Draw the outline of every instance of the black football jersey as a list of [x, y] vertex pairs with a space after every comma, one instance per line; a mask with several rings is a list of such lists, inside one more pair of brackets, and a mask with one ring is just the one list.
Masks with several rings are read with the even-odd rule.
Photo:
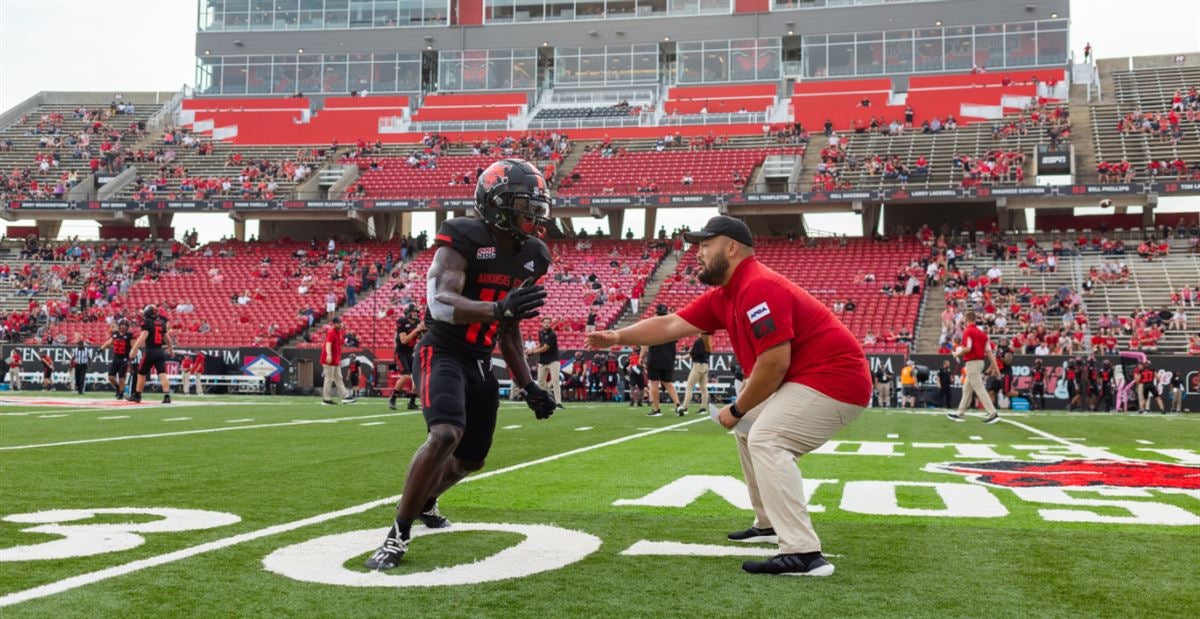
[[415, 321], [411, 321], [406, 318], [402, 318], [397, 321], [397, 328], [395, 336], [395, 349], [397, 353], [413, 353], [413, 345], [405, 345], [401, 340], [401, 335], [407, 335], [417, 328], [419, 323]]
[[153, 320], [147, 320], [142, 323], [141, 329], [147, 333], [145, 343], [146, 349], [156, 349], [164, 347], [166, 343], [167, 331], [167, 322], [165, 318], [159, 317]]
[[132, 345], [133, 337], [132, 333], [128, 332], [123, 334], [118, 331], [114, 331], [111, 336], [113, 354], [117, 357], [122, 358], [127, 358], [129, 354]]
[[[450, 247], [467, 261], [466, 276], [462, 294], [470, 299], [488, 302], [499, 301], [529, 278], [539, 280], [547, 272], [551, 258], [548, 248], [540, 239], [529, 238], [520, 246], [515, 255], [503, 255], [489, 226], [479, 220], [464, 217], [446, 220], [435, 237], [435, 245]], [[489, 358], [494, 348], [498, 323], [456, 324], [435, 320], [427, 308], [425, 318], [427, 331], [421, 342], [480, 358]]]

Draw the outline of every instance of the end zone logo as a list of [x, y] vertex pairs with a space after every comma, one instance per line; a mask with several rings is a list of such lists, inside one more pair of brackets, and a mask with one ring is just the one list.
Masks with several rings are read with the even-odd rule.
[[482, 247], [477, 250], [476, 259], [479, 260], [490, 260], [496, 258], [496, 248], [492, 246], [487, 247]]
[[1100, 487], [1200, 489], [1200, 467], [1148, 461], [1084, 460], [1079, 459], [1051, 462], [1035, 462], [1002, 460], [971, 463], [932, 463], [925, 468], [929, 471], [964, 475], [969, 481], [995, 487], [1010, 488], [1053, 487]]

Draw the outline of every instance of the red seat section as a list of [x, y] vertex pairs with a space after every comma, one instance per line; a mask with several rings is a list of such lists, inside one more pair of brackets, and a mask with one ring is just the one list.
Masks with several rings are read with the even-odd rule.
[[511, 115], [519, 114], [528, 103], [528, 96], [524, 93], [500, 93], [482, 94], [444, 94], [428, 95], [424, 100], [421, 107], [412, 115], [415, 122], [427, 121], [492, 120], [505, 120]]
[[[436, 168], [417, 168], [408, 164], [406, 159], [397, 157], [386, 157], [378, 160], [379, 170], [365, 170], [359, 178], [368, 198], [470, 198], [474, 196], [475, 183], [461, 184], [460, 179], [467, 173], [472, 179], [476, 178], [477, 169], [486, 167], [495, 161], [496, 157], [490, 155], [468, 156], [439, 156]], [[460, 181], [450, 185], [452, 178]]]
[[188, 110], [227, 111], [260, 110], [301, 110], [310, 108], [310, 99], [289, 97], [290, 98], [203, 98], [183, 99], [181, 109]]
[[368, 109], [389, 110], [399, 110], [410, 107], [409, 97], [401, 96], [342, 97], [327, 97], [324, 101], [324, 110], [339, 109], [355, 109], [364, 110]]
[[[759, 260], [802, 287], [824, 304], [831, 307], [835, 301], [853, 300], [856, 305], [855, 311], [836, 314], [861, 342], [869, 330], [883, 342], [885, 334], [898, 334], [902, 330], [913, 333], [923, 295], [886, 296], [880, 290], [885, 283], [890, 284], [897, 273], [923, 254], [924, 249], [915, 238], [884, 243], [852, 238], [844, 248], [832, 239], [821, 239], [814, 248], [805, 247], [802, 242], [790, 242], [780, 239], [756, 238], [755, 253]], [[644, 318], [653, 315], [653, 305], [664, 303], [673, 311], [680, 309], [708, 288], [694, 279], [697, 267], [695, 247], [680, 259], [675, 273], [667, 275], [656, 299], [645, 304]], [[870, 352], [906, 352], [907, 345], [893, 341], [863, 347]], [[714, 350], [732, 351], [728, 334], [722, 330], [714, 336]], [[875, 275], [874, 283], [854, 283], [860, 273]], [[685, 347], [691, 344], [690, 340], [680, 343]]]
[[[760, 165], [769, 154], [804, 154], [803, 146], [785, 148], [700, 150], [694, 151], [630, 152], [622, 156], [604, 157], [598, 152], [586, 154], [572, 170], [572, 176], [577, 174], [581, 177], [567, 186], [560, 187], [559, 193], [565, 195], [632, 194], [653, 184], [659, 192], [682, 193], [733, 192], [741, 190], [741, 186], [734, 181], [734, 172], [739, 173], [743, 179], [749, 179], [754, 167]], [[682, 182], [684, 175], [690, 175], [694, 182], [688, 186]]]
[[776, 94], [776, 84], [736, 84], [721, 86], [675, 87], [670, 89], [663, 107], [668, 114], [698, 114], [704, 111], [711, 113], [762, 112], [775, 103]]

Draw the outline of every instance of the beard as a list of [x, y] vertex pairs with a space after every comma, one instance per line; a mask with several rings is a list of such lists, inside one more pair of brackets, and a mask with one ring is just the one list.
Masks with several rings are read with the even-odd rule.
[[711, 258], [708, 265], [702, 264], [702, 269], [697, 277], [700, 282], [709, 285], [719, 285], [724, 281], [729, 269], [729, 263], [724, 255], [719, 254]]

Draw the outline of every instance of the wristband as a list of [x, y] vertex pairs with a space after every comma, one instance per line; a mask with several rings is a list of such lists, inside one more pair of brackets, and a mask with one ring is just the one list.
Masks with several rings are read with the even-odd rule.
[[741, 411], [737, 406], [736, 402], [730, 403], [730, 412], [734, 418], [740, 419], [746, 414]]

